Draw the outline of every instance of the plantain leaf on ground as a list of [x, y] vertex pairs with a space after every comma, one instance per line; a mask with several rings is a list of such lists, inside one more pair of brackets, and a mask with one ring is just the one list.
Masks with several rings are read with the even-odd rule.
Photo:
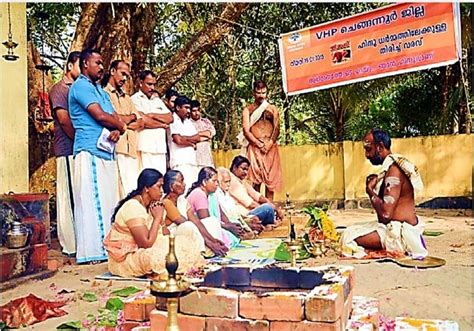
[[87, 292], [83, 294], [82, 299], [85, 301], [90, 302], [94, 302], [98, 300], [96, 294], [91, 292]]
[[121, 297], [127, 297], [138, 292], [143, 291], [133, 286], [129, 286], [121, 289], [115, 290], [111, 292], [111, 295], [113, 295]]

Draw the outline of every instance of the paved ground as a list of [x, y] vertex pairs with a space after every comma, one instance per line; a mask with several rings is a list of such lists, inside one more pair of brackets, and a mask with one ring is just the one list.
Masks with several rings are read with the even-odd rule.
[[[382, 313], [388, 317], [406, 316], [435, 319], [453, 319], [459, 323], [461, 330], [473, 330], [473, 296], [474, 292], [473, 253], [474, 241], [472, 235], [473, 225], [472, 214], [462, 211], [452, 211], [448, 213], [440, 211], [421, 211], [421, 218], [426, 224], [426, 230], [439, 230], [445, 233], [440, 236], [425, 238], [431, 255], [446, 259], [446, 265], [440, 268], [426, 270], [403, 268], [391, 263], [341, 261], [334, 256], [325, 257], [319, 260], [310, 259], [305, 262], [310, 265], [330, 263], [353, 264], [356, 269], [356, 282], [355, 295], [373, 296], [380, 300]], [[132, 285], [142, 288], [147, 286], [147, 282], [95, 281], [93, 277], [106, 271], [106, 264], [90, 266], [65, 265], [51, 278], [40, 281], [30, 281], [2, 294], [0, 300], [1, 305], [13, 299], [32, 293], [44, 299], [54, 300], [61, 289], [75, 290], [76, 300], [64, 307], [68, 315], [58, 318], [50, 319], [29, 328], [35, 330], [54, 330], [61, 322], [82, 319], [89, 313], [94, 313], [104, 304], [100, 302], [90, 303], [77, 299], [81, 293], [89, 291], [102, 295], [104, 300], [112, 289]], [[374, 215], [369, 210], [339, 211], [330, 211], [330, 215], [339, 227], [374, 219]]]

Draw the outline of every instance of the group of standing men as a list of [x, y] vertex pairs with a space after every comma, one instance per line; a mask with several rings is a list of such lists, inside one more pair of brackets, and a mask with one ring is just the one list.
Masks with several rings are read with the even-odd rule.
[[[101, 55], [95, 50], [85, 50], [81, 52], [72, 52], [67, 59], [66, 72], [62, 80], [53, 86], [49, 93], [55, 121], [55, 151], [57, 158], [57, 204], [58, 238], [65, 254], [76, 254], [76, 263], [88, 263], [107, 260], [107, 254], [102, 243], [110, 228], [110, 219], [117, 202], [127, 194], [136, 188], [138, 175], [143, 168], [154, 168], [164, 174], [168, 168], [181, 171], [187, 188], [196, 180], [199, 170], [205, 166], [213, 166], [210, 141], [216, 132], [211, 122], [201, 117], [199, 102], [180, 95], [175, 90], [168, 90], [163, 101], [155, 90], [156, 76], [151, 70], [145, 70], [139, 74], [140, 90], [131, 96], [127, 95], [123, 89], [130, 76], [129, 64], [121, 60], [112, 61], [109, 72], [105, 73]], [[244, 109], [243, 132], [248, 142], [245, 146], [246, 155], [252, 163], [250, 178], [258, 189], [263, 182], [267, 187], [267, 197], [273, 198], [273, 191], [281, 187], [281, 170], [276, 140], [279, 134], [278, 111], [266, 102], [266, 85], [262, 81], [254, 87], [255, 104]]]
[[83, 263], [108, 260], [102, 242], [110, 227], [110, 218], [118, 200], [136, 188], [138, 175], [143, 168], [155, 168], [164, 174], [168, 167], [182, 171], [189, 186], [196, 178], [200, 167], [213, 166], [210, 145], [210, 141], [215, 134], [215, 129], [207, 119], [201, 118], [199, 102], [190, 100], [173, 90], [167, 91], [164, 102], [155, 91], [156, 75], [147, 69], [139, 74], [140, 90], [131, 97], [125, 93], [124, 88], [130, 76], [130, 67], [125, 61], [117, 60], [112, 62], [109, 71], [105, 73], [102, 57], [96, 50], [86, 50], [82, 52], [72, 52], [67, 59], [66, 72], [62, 80], [53, 86], [49, 93], [55, 121], [55, 137], [54, 146], [57, 159], [57, 204], [58, 238], [65, 254], [76, 254], [77, 263]]

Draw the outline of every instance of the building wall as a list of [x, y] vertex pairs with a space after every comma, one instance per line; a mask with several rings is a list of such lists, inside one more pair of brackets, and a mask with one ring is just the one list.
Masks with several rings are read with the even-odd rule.
[[[7, 61], [2, 57], [0, 57], [0, 169], [0, 193], [11, 191], [20, 192], [28, 192], [29, 188], [28, 163], [28, 123], [27, 86], [27, 52], [26, 29], [26, 3], [11, 3], [11, 24], [13, 40], [19, 44], [13, 52], [20, 57], [15, 62]], [[0, 3], [0, 43], [8, 39], [8, 14], [7, 3]], [[0, 56], [6, 54], [7, 50], [4, 45], [0, 45]]]
[[[368, 174], [376, 173], [378, 168], [371, 165], [369, 161], [365, 159], [362, 142], [346, 141], [342, 143], [296, 146], [284, 146], [280, 147], [284, 181], [284, 190], [276, 194], [275, 199], [282, 202], [285, 198], [285, 192], [289, 192], [292, 199], [297, 201], [310, 200], [349, 200], [366, 198], [365, 187], [365, 179]], [[447, 135], [398, 139], [392, 139], [392, 151], [403, 155], [416, 164], [421, 174], [425, 188], [417, 197], [417, 200], [427, 200], [437, 197], [468, 197], [472, 195], [472, 135]], [[238, 150], [230, 151], [215, 151], [215, 165], [229, 167], [233, 157], [238, 154]]]

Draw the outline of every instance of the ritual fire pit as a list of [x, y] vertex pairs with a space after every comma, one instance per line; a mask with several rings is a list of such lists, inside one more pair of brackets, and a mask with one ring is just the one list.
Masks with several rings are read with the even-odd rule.
[[[204, 280], [195, 291], [179, 299], [178, 325], [182, 331], [215, 330], [335, 330], [344, 330], [350, 313], [354, 283], [354, 269], [350, 266], [322, 266], [318, 267], [284, 268], [273, 266], [252, 269], [249, 265], [233, 265], [231, 266], [217, 266], [206, 274]], [[163, 299], [157, 298], [156, 309], [150, 315], [152, 330], [165, 330], [167, 314]]]

